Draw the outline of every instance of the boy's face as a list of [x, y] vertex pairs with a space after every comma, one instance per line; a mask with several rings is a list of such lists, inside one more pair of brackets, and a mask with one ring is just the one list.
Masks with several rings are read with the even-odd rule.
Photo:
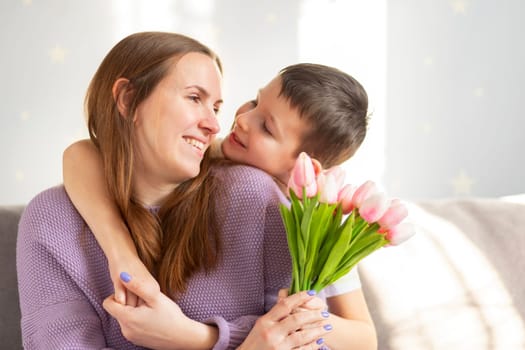
[[290, 173], [294, 165], [306, 126], [299, 116], [299, 111], [291, 108], [286, 98], [278, 96], [281, 88], [281, 79], [278, 75], [266, 86], [260, 90], [256, 100], [247, 103], [240, 107], [236, 114], [235, 122], [230, 133], [222, 144], [222, 150], [226, 158], [238, 162], [254, 166], [265, 171], [284, 184], [288, 182]]

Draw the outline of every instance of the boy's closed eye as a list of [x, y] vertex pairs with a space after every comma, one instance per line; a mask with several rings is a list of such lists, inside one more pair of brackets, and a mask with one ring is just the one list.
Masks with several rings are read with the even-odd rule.
[[263, 121], [262, 126], [263, 131], [271, 136], [273, 135], [269, 128], [268, 127], [266, 121]]

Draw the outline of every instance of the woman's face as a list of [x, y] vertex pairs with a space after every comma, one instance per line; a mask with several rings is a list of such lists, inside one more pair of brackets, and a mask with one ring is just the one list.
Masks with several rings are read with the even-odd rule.
[[204, 153], [219, 129], [217, 114], [222, 103], [221, 74], [214, 60], [208, 56], [201, 53], [188, 53], [180, 58], [170, 69], [169, 73], [158, 84], [148, 98], [139, 105], [134, 116], [137, 154], [135, 168], [138, 185], [145, 185], [160, 191], [171, 191], [173, 186], [198, 175]]

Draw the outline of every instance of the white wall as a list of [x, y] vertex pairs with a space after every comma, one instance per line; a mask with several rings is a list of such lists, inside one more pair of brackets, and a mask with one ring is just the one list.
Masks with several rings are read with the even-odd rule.
[[490, 1], [399, 0], [394, 2], [383, 0], [297, 0], [285, 1], [199, 0], [103, 0], [81, 1], [55, 0], [0, 2], [0, 41], [3, 50], [0, 56], [1, 95], [0, 114], [0, 204], [25, 203], [41, 190], [61, 182], [61, 153], [72, 140], [87, 137], [82, 106], [85, 89], [102, 58], [119, 39], [133, 32], [147, 30], [175, 31], [193, 36], [212, 47], [220, 54], [225, 66], [225, 103], [221, 124], [224, 132], [228, 129], [236, 106], [250, 98], [284, 66], [302, 61], [308, 61], [333, 65], [355, 76], [369, 92], [372, 115], [370, 132], [361, 150], [347, 165], [354, 183], [369, 178], [381, 181], [391, 194], [413, 198], [464, 195], [495, 196], [524, 192], [525, 170], [520, 161], [525, 142], [519, 133], [524, 129], [522, 83], [525, 79], [524, 50], [521, 38], [525, 14], [520, 0]]

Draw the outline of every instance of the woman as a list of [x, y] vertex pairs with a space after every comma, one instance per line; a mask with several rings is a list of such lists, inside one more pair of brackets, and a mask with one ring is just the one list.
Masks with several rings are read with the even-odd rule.
[[[86, 107], [90, 136], [102, 155], [107, 186], [130, 230], [139, 255], [148, 268], [155, 273], [171, 262], [164, 259], [163, 237], [171, 223], [176, 220], [175, 203], [184, 199], [183, 195], [206, 184], [192, 182], [190, 187], [179, 184], [198, 175], [205, 150], [219, 129], [216, 116], [222, 102], [220, 61], [212, 51], [193, 39], [176, 34], [151, 32], [131, 35], [117, 44], [104, 59], [90, 84], [86, 98]], [[113, 290], [105, 257], [85, 223], [73, 206], [61, 185], [42, 192], [29, 203], [21, 219], [17, 248], [17, 264], [22, 321], [23, 342], [26, 349], [99, 349], [104, 348], [131, 349], [138, 348], [123, 337], [118, 323], [104, 310], [102, 303]], [[217, 320], [211, 317], [203, 323], [189, 318], [172, 302], [176, 314], [171, 319], [176, 333], [170, 343], [171, 348], [194, 349], [227, 348], [223, 341], [232, 337], [220, 333]], [[313, 298], [306, 293], [286, 303], [295, 307]], [[214, 251], [217, 238], [198, 242], [207, 251]], [[207, 302], [196, 294], [190, 304], [199, 307]], [[204, 221], [214, 222], [213, 210], [202, 217]], [[202, 212], [207, 213], [206, 200], [202, 200]], [[318, 307], [317, 320], [323, 319]]]

